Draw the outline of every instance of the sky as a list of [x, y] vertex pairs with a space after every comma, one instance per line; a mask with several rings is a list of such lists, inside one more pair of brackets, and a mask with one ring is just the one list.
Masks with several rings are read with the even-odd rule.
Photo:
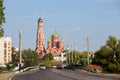
[[37, 20], [41, 17], [43, 20], [44, 39], [45, 41], [45, 49], [47, 46], [47, 41], [56, 30], [58, 32], [57, 33], [61, 35], [61, 41], [64, 41], [65, 45], [65, 48], [68, 44], [70, 47], [68, 48], [72, 49], [76, 49], [78, 51], [86, 51], [87, 49], [87, 36], [89, 39], [89, 50], [92, 51], [97, 51], [101, 46], [105, 45], [107, 40], [109, 36], [114, 36], [118, 39], [120, 39], [120, 0], [4, 0], [4, 5], [6, 8], [4, 12], [5, 14], [6, 22], [3, 27], [5, 31], [5, 36], [8, 36], [12, 38], [12, 45], [15, 47], [19, 47], [19, 31], [21, 28], [22, 32], [22, 48], [25, 49], [31, 48], [31, 49], [35, 50], [36, 46], [36, 42], [37, 24]]

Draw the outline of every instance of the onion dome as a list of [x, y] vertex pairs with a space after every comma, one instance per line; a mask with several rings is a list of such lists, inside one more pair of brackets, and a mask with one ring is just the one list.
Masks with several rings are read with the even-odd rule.
[[52, 43], [52, 40], [50, 39], [46, 42], [51, 43]]
[[40, 18], [39, 17], [38, 22], [42, 22], [44, 21]]
[[55, 31], [55, 32], [52, 36], [52, 37], [57, 38], [61, 36]]

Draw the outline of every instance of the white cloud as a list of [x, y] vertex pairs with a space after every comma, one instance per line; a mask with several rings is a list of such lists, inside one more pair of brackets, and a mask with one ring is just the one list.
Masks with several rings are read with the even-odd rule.
[[80, 28], [78, 27], [76, 27], [76, 30], [80, 31]]

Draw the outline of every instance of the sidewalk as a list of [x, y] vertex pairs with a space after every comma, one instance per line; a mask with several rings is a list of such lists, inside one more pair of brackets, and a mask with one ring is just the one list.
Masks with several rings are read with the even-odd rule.
[[9, 72], [7, 73], [0, 73], [0, 80], [8, 80], [9, 77], [15, 74], [15, 72]]
[[[22, 74], [22, 73], [25, 73], [25, 72], [23, 72], [23, 70], [20, 72], [19, 71], [14, 71], [14, 72], [6, 72], [6, 73], [0, 73], [0, 80], [8, 80], [12, 76], [16, 74]], [[37, 70], [37, 68], [36, 69], [31, 69], [30, 71], [34, 71], [34, 70]], [[27, 71], [26, 72], [27, 72]]]

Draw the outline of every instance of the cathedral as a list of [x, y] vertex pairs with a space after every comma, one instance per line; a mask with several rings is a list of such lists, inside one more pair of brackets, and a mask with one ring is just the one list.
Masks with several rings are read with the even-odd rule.
[[60, 36], [56, 31], [51, 35], [51, 40], [50, 38], [47, 42], [47, 47], [45, 50], [44, 43], [44, 38], [43, 25], [43, 21], [40, 17], [38, 20], [37, 36], [36, 43], [36, 52], [43, 56], [47, 53], [50, 53], [54, 55], [52, 56], [59, 56], [64, 50], [64, 42], [61, 41], [61, 37]]
[[60, 54], [60, 52], [61, 54], [64, 49], [64, 42], [60, 41], [60, 36], [55, 30], [55, 33], [51, 36], [51, 40], [50, 38], [47, 43], [48, 43], [48, 46], [46, 50], [46, 53], [51, 53], [55, 56], [61, 55]]

